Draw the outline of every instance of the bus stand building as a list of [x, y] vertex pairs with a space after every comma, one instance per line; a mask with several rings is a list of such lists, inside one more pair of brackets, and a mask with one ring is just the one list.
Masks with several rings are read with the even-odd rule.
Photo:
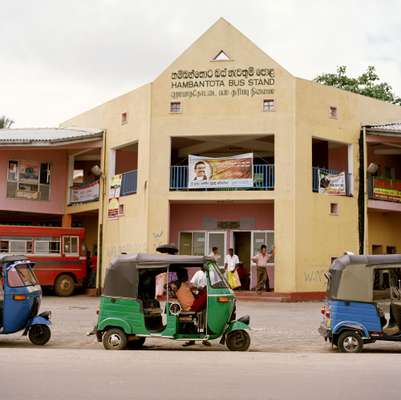
[[[233, 247], [245, 269], [250, 273], [250, 288], [254, 288], [256, 276], [251, 259], [263, 243], [276, 250], [269, 272], [274, 291], [312, 298], [324, 290], [326, 272], [332, 259], [346, 252], [375, 254], [401, 251], [401, 123], [401, 107], [295, 77], [260, 49], [224, 19], [220, 19], [152, 82], [66, 121], [57, 129], [81, 133], [81, 137], [70, 137], [68, 144], [41, 147], [34, 143], [22, 143], [4, 146], [1, 134], [0, 162], [4, 165], [0, 204], [2, 223], [17, 219], [27, 221], [26, 214], [42, 221], [56, 215], [59, 224], [86, 226], [99, 253], [98, 286], [112, 257], [123, 252], [153, 252], [162, 243], [176, 243], [181, 254], [207, 255], [215, 245], [224, 258], [228, 248]], [[48, 162], [52, 167], [48, 198], [14, 198], [9, 196], [7, 179], [14, 160]], [[196, 164], [200, 160], [207, 182], [197, 182]], [[91, 185], [98, 185], [98, 198], [91, 198]]]

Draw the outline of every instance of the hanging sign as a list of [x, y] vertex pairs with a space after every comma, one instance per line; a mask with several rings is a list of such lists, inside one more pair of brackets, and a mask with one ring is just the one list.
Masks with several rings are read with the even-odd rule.
[[234, 156], [214, 158], [208, 157], [189, 155], [188, 160], [188, 188], [244, 188], [253, 187], [253, 153], [247, 153]]

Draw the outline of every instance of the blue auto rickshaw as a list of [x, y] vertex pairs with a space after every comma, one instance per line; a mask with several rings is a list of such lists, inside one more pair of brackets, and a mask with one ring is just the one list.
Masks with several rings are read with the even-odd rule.
[[327, 289], [327, 299], [321, 310], [323, 317], [319, 330], [320, 334], [341, 352], [354, 353], [362, 351], [364, 344], [373, 343], [380, 340], [384, 341], [401, 342], [401, 255], [391, 254], [366, 256], [344, 255], [333, 262], [326, 276], [328, 280]]
[[50, 325], [50, 311], [43, 312], [38, 314], [40, 306], [42, 293], [41, 288], [33, 271], [33, 263], [23, 256], [19, 256], [1, 255], [0, 261], [0, 333], [5, 334], [14, 333], [19, 331], [23, 331], [23, 335], [27, 335], [32, 343], [36, 345], [44, 345], [49, 341], [51, 336]]

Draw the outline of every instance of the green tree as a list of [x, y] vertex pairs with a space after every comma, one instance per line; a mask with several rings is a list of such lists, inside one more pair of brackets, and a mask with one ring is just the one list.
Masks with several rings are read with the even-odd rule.
[[6, 128], [10, 128], [14, 121], [10, 119], [3, 115], [4, 116], [0, 116], [0, 129]]
[[401, 105], [401, 98], [395, 95], [392, 91], [392, 87], [386, 82], [380, 82], [380, 78], [377, 74], [374, 66], [369, 66], [366, 72], [355, 78], [347, 76], [347, 66], [337, 66], [337, 73], [330, 73], [318, 75], [314, 80], [315, 82], [349, 91], [378, 99], [395, 104]]

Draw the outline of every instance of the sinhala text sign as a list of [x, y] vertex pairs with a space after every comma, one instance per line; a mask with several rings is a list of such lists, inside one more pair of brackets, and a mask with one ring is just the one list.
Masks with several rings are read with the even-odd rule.
[[208, 157], [189, 155], [188, 160], [188, 188], [229, 188], [240, 187], [244, 188], [253, 187], [253, 152], [234, 156], [214, 158]]
[[274, 87], [276, 83], [275, 69], [270, 67], [262, 66], [260, 67], [249, 66], [240, 68], [220, 68], [201, 70], [194, 69], [190, 70], [179, 70], [171, 73], [171, 98], [178, 100], [183, 98], [192, 99], [207, 97], [248, 97], [274, 95]]

